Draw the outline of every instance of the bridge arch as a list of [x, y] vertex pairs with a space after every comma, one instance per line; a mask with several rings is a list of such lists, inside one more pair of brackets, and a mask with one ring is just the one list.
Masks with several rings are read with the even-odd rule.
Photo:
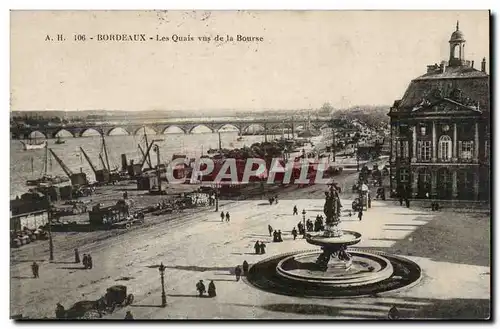
[[184, 128], [180, 126], [176, 125], [169, 125], [161, 129], [161, 134], [185, 134], [186, 132]]
[[133, 134], [134, 136], [139, 134], [143, 134], [145, 128], [147, 134], [156, 135], [157, 133], [157, 131], [153, 128], [149, 126], [142, 126], [138, 127], [133, 130]]
[[[204, 124], [196, 124], [198, 125], [194, 125], [187, 130], [189, 134], [190, 133], [192, 134], [201, 133], [208, 133], [212, 132], [213, 134], [214, 130], [213, 129]], [[206, 130], [204, 131], [198, 131], [201, 129]]]
[[51, 138], [64, 137], [74, 137], [74, 134], [70, 131], [66, 129], [62, 128], [55, 131], [54, 132], [51, 137]]
[[[227, 132], [233, 131], [238, 132], [240, 132], [240, 128], [233, 124], [228, 123], [226, 124], [221, 124], [214, 127], [213, 131], [216, 132], [222, 131]], [[226, 129], [228, 128], [233, 128], [231, 129]]]
[[252, 124], [249, 124], [242, 127], [242, 129], [241, 133], [252, 133], [254, 134], [259, 132], [263, 132], [265, 131], [265, 127], [262, 124], [256, 123]]
[[112, 127], [106, 131], [106, 135], [108, 136], [119, 135], [130, 135], [129, 131], [125, 128], [123, 127]]
[[96, 128], [90, 127], [83, 130], [79, 133], [79, 137], [88, 137], [97, 136], [101, 136], [101, 132]]
[[46, 134], [38, 130], [34, 130], [28, 134], [27, 138], [34, 139], [47, 139], [47, 138]]

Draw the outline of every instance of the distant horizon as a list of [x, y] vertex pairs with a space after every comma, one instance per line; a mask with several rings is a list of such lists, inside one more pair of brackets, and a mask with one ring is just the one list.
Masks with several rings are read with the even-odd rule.
[[[204, 109], [167, 109], [163, 110], [157, 109], [150, 110], [128, 109], [45, 109], [41, 110], [29, 109], [22, 109], [10, 110], [11, 114], [13, 112], [96, 112], [100, 111], [107, 112], [154, 112], [175, 112], [218, 111], [247, 112], [279, 111], [296, 111], [311, 110], [316, 111], [321, 109], [321, 107], [314, 108], [313, 107], [309, 108], [292, 108], [286, 109], [272, 108], [250, 109], [238, 109], [226, 108], [214, 109], [210, 108]], [[375, 108], [390, 107], [393, 105], [383, 104], [361, 104], [359, 105], [353, 105], [346, 108], [340, 108], [332, 107], [333, 111], [339, 111], [352, 109], [359, 108]]]

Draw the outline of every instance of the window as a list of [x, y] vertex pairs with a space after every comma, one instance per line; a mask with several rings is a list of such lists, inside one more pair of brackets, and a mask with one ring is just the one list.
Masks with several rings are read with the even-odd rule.
[[490, 156], [490, 145], [489, 140], [486, 140], [485, 143], [485, 159], [488, 160], [489, 160]]
[[451, 139], [448, 135], [444, 135], [440, 137], [439, 141], [438, 154], [438, 158], [443, 161], [448, 161], [451, 159], [452, 155], [452, 143]]
[[402, 141], [402, 158], [408, 158], [409, 156], [409, 142], [407, 141]]
[[409, 182], [409, 173], [408, 169], [403, 169], [405, 168], [401, 169], [400, 170], [400, 181], [401, 183], [405, 183]]
[[417, 156], [419, 161], [430, 161], [431, 157], [431, 141], [418, 141], [418, 152]]
[[468, 160], [472, 159], [473, 155], [474, 146], [474, 142], [472, 141], [461, 141], [459, 142], [460, 158], [463, 159]]

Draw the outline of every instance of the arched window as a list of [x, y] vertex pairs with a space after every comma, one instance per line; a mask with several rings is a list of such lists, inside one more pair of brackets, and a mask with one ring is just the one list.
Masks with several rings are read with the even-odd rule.
[[438, 158], [443, 161], [448, 161], [451, 159], [452, 155], [452, 143], [451, 139], [448, 135], [444, 135], [440, 137], [439, 141], [438, 154]]

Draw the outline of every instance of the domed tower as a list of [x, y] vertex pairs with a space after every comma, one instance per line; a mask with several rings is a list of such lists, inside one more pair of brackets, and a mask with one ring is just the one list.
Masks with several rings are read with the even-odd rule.
[[449, 41], [450, 47], [450, 51], [449, 66], [460, 66], [465, 65], [464, 55], [465, 51], [465, 43], [466, 41], [463, 33], [459, 29], [459, 23], [457, 20], [456, 30], [453, 32]]

